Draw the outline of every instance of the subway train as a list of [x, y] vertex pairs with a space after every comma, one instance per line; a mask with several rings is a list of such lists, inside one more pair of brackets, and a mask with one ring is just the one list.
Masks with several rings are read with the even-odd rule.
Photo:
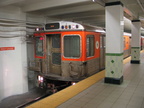
[[[100, 28], [73, 22], [63, 21], [59, 21], [61, 22], [47, 23], [44, 28], [36, 28], [34, 35], [34, 49], [35, 54], [34, 56], [35, 60], [29, 62], [29, 70], [35, 71], [37, 73], [38, 77], [38, 83], [42, 85], [42, 86], [47, 85], [48, 81], [50, 80], [61, 81], [72, 82], [79, 81], [96, 73], [105, 68], [105, 34], [104, 30], [100, 29]], [[126, 35], [123, 36], [124, 44], [124, 58], [130, 55], [131, 49], [130, 43], [131, 41], [131, 37]], [[144, 38], [140, 41], [144, 42]]]

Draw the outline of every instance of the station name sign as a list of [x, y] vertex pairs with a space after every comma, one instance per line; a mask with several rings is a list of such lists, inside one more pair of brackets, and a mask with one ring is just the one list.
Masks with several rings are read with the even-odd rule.
[[11, 50], [15, 50], [15, 47], [0, 47], [0, 51]]

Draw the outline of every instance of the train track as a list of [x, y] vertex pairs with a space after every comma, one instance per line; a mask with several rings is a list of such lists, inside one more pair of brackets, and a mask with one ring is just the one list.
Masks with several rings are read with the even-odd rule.
[[17, 108], [23, 108], [27, 106], [40, 100], [50, 95], [51, 94], [47, 94], [43, 95], [39, 97], [36, 97], [38, 98], [31, 100], [33, 101], [27, 102], [16, 107]]
[[17, 108], [23, 108], [30, 105], [31, 104], [36, 102], [44, 98], [46, 98], [46, 97], [51, 95], [57, 92], [58, 91], [59, 91], [67, 87], [68, 87], [67, 83], [66, 85], [61, 85], [57, 86], [56, 85], [54, 89], [47, 89], [47, 92], [43, 95], [36, 98], [31, 101], [24, 103], [16, 107]]

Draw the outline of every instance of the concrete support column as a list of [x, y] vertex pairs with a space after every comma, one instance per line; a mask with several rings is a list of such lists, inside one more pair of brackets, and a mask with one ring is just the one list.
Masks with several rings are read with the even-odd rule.
[[14, 95], [25, 93], [28, 91], [27, 66], [27, 51], [25, 38], [26, 36], [26, 27], [24, 27], [26, 20], [26, 14], [21, 11], [20, 8], [12, 6], [8, 6], [0, 9], [0, 24], [1, 22], [0, 31], [0, 101], [7, 97]]
[[138, 64], [140, 63], [140, 48], [141, 50], [140, 41], [141, 37], [140, 32], [141, 23], [140, 20], [133, 20], [132, 23], [132, 27], [131, 25], [132, 29], [131, 27], [132, 31], [132, 36], [131, 40], [132, 38], [131, 45], [131, 63]]
[[117, 2], [107, 3], [106, 6], [106, 70], [105, 79], [105, 83], [117, 84], [121, 84], [123, 81], [123, 28], [124, 24], [123, 17], [123, 4], [119, 1]]

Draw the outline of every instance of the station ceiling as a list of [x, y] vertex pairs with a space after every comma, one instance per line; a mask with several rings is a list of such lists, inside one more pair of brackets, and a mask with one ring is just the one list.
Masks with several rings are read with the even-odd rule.
[[[119, 1], [117, 0], [0, 0], [0, 7], [11, 5], [17, 6], [21, 8], [23, 12], [45, 16], [47, 19], [60, 20], [72, 21], [82, 23], [91, 25], [95, 26], [99, 26], [105, 28], [105, 3]], [[125, 15], [124, 22], [125, 26], [124, 27], [124, 31], [126, 32], [130, 32], [131, 30], [131, 20], [140, 20], [142, 24], [142, 26], [144, 29], [144, 0], [118, 0], [121, 1], [124, 5], [124, 17]], [[142, 28], [142, 34], [144, 34], [144, 32]]]

